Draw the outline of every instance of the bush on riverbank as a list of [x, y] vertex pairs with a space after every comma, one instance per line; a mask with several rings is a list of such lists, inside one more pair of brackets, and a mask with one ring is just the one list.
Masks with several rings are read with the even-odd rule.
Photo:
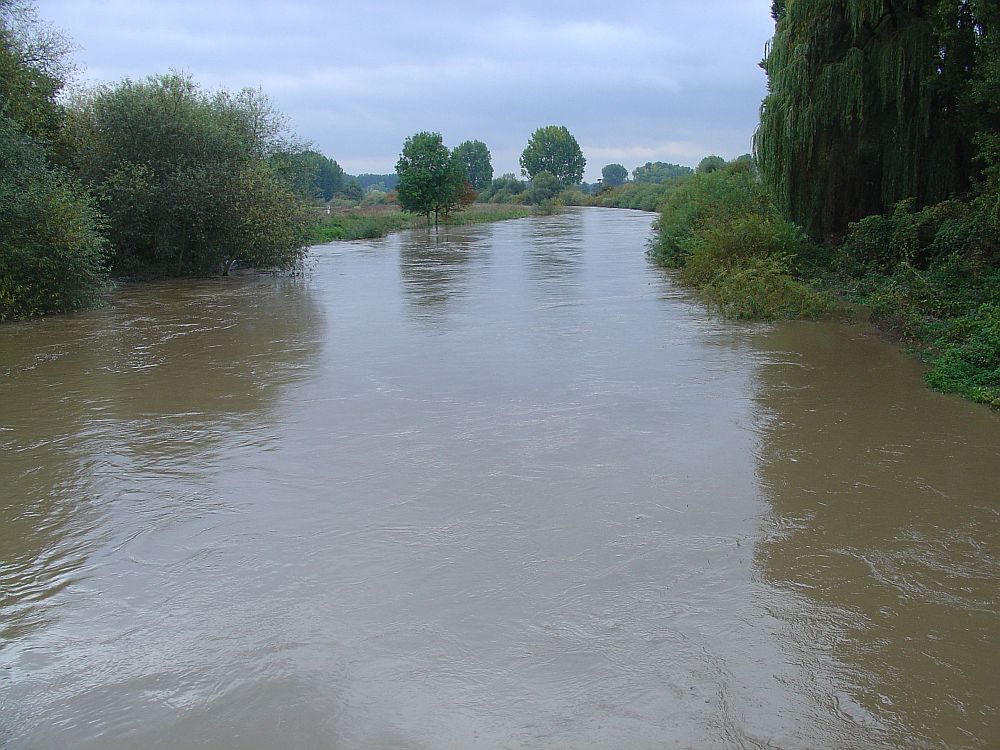
[[990, 202], [980, 199], [972, 201], [948, 201], [915, 211], [909, 202], [897, 205], [890, 215], [868, 217], [851, 225], [842, 243], [832, 253], [827, 286], [840, 289], [848, 300], [871, 306], [873, 322], [911, 346], [930, 364], [927, 382], [939, 390], [958, 393], [974, 400], [1000, 407], [1000, 229]]
[[0, 160], [5, 165], [0, 174], [0, 322], [51, 312], [65, 312], [90, 305], [101, 295], [106, 280], [105, 245], [100, 235], [100, 216], [87, 195], [68, 174], [47, 164], [44, 149], [23, 133], [17, 124], [0, 115]]
[[831, 314], [837, 308], [832, 296], [809, 286], [796, 277], [812, 251], [808, 240], [798, 227], [783, 219], [746, 161], [738, 161], [718, 170], [696, 174], [682, 179], [666, 192], [657, 226], [658, 240], [651, 250], [652, 257], [662, 265], [679, 270], [678, 278], [684, 283], [697, 289], [701, 297], [730, 317], [754, 319], [815, 318]]
[[603, 207], [631, 209], [649, 211], [656, 211], [667, 195], [676, 188], [685, 180], [686, 176], [667, 178], [664, 182], [656, 183], [627, 183], [604, 190], [596, 195], [589, 196], [585, 204]]
[[913, 348], [929, 365], [927, 383], [940, 390], [957, 393], [976, 401], [1000, 407], [1000, 224], [994, 203], [982, 197], [967, 201], [950, 200], [916, 210], [910, 200], [899, 203], [890, 214], [870, 216], [852, 224], [841, 240], [820, 247], [809, 240], [801, 228], [783, 218], [748, 163], [731, 163], [721, 170], [689, 177], [665, 195], [658, 225], [658, 238], [650, 254], [663, 266], [678, 270], [678, 280], [698, 290], [700, 297], [729, 317], [748, 319], [820, 318], [837, 312], [836, 298], [870, 307], [872, 322]]
[[292, 148], [281, 118], [260, 92], [246, 89], [236, 94], [204, 92], [191, 78], [170, 74], [95, 89], [72, 100], [64, 140], [72, 145], [72, 160], [78, 174], [96, 196], [107, 219], [107, 236], [113, 249], [112, 270], [117, 275], [177, 275], [225, 273], [235, 260], [254, 267], [289, 267], [301, 259], [314, 213], [277, 175], [271, 157]]

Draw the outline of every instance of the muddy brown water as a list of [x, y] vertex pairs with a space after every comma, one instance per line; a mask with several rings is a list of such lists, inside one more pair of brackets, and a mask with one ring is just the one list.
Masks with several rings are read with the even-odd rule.
[[920, 365], [863, 327], [834, 324], [736, 324], [713, 317], [644, 258], [650, 214], [590, 209], [491, 225], [316, 247], [302, 276], [258, 276], [120, 288], [102, 310], [0, 327], [0, 748], [835, 748], [1000, 748], [1000, 416], [922, 387]]

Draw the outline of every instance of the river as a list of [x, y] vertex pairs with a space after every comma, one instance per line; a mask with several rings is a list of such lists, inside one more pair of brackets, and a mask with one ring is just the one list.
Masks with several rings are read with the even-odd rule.
[[1000, 748], [1000, 414], [923, 388], [920, 364], [864, 327], [832, 323], [745, 324], [719, 320], [645, 258], [651, 214], [586, 208], [559, 215], [315, 247], [301, 275], [259, 275], [122, 287], [103, 309], [0, 326], [0, 747], [16, 749], [293, 748], [676, 748], [887, 749]]

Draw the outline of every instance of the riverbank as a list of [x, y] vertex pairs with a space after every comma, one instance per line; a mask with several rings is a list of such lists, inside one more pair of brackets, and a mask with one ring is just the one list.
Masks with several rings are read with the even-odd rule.
[[[391, 233], [407, 229], [427, 227], [428, 223], [424, 216], [401, 211], [397, 205], [353, 208], [324, 217], [311, 229], [310, 244], [321, 244], [327, 242], [345, 240], [372, 239], [385, 236]], [[531, 216], [532, 209], [526, 206], [491, 204], [474, 204], [465, 210], [453, 214], [442, 224], [450, 226], [494, 222]]]
[[649, 254], [661, 266], [675, 270], [678, 281], [696, 290], [703, 300], [729, 318], [767, 320], [832, 317], [843, 314], [850, 305], [862, 305], [871, 310], [871, 323], [897, 340], [930, 366], [925, 381], [934, 388], [1000, 409], [1000, 246], [997, 242], [996, 216], [985, 200], [948, 201], [917, 210], [908, 202], [899, 203], [891, 214], [870, 216], [850, 225], [844, 236], [823, 244], [812, 243], [801, 228], [784, 218], [749, 164], [733, 163], [715, 173], [693, 175], [666, 191], [660, 203], [656, 237]]

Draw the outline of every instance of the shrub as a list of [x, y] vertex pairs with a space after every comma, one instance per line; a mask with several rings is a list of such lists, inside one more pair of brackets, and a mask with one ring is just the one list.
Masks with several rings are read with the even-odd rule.
[[782, 273], [790, 273], [796, 270], [797, 259], [808, 245], [808, 240], [802, 231], [795, 225], [774, 215], [746, 214], [702, 226], [682, 242], [687, 257], [681, 275], [689, 284], [696, 285], [704, 283], [713, 277], [718, 269], [746, 264], [753, 259], [772, 258], [782, 266]]
[[556, 197], [563, 188], [563, 185], [556, 176], [548, 172], [543, 171], [534, 176], [523, 196], [523, 202], [532, 205], [539, 205]]
[[913, 200], [907, 199], [896, 204], [891, 214], [869, 216], [851, 224], [840, 248], [838, 263], [841, 269], [854, 274], [868, 270], [881, 274], [892, 273], [897, 265], [904, 264], [923, 269], [941, 258], [958, 252], [968, 253], [990, 244], [991, 231], [981, 212], [975, 210], [971, 204], [956, 200], [949, 200], [915, 211]]
[[236, 259], [255, 266], [288, 266], [300, 258], [312, 215], [279, 175], [271, 157], [288, 147], [281, 118], [258, 91], [205, 93], [187, 76], [165, 75], [94, 90], [73, 100], [67, 126], [67, 142], [75, 144], [73, 158], [80, 177], [92, 188], [108, 218], [108, 237], [115, 250], [112, 269], [119, 274], [189, 274], [224, 273]]
[[830, 295], [816, 290], [792, 277], [782, 257], [773, 256], [747, 258], [743, 263], [726, 266], [720, 269], [701, 286], [700, 293], [703, 299], [717, 306], [728, 317], [738, 319], [768, 320], [806, 318], [812, 319], [825, 317], [835, 312], [838, 306]]
[[0, 321], [50, 312], [64, 312], [88, 306], [99, 298], [106, 278], [105, 247], [99, 233], [100, 216], [85, 191], [65, 173], [46, 164], [44, 152], [39, 145], [24, 135], [12, 121], [0, 116], [0, 156], [5, 168], [0, 172]]
[[931, 368], [926, 377], [928, 383], [933, 387], [944, 392], [958, 393], [978, 402], [1000, 407], [1000, 304], [984, 304], [979, 307], [974, 315], [961, 321], [957, 327], [961, 330], [954, 343], [945, 344], [940, 355], [933, 360]]
[[676, 188], [666, 193], [661, 206], [661, 215], [657, 223], [659, 238], [651, 253], [657, 261], [671, 267], [682, 267], [692, 246], [688, 241], [695, 232], [705, 226], [727, 222], [738, 216], [757, 214], [776, 218], [780, 217], [771, 199], [750, 169], [736, 168], [696, 174], [678, 183]]

